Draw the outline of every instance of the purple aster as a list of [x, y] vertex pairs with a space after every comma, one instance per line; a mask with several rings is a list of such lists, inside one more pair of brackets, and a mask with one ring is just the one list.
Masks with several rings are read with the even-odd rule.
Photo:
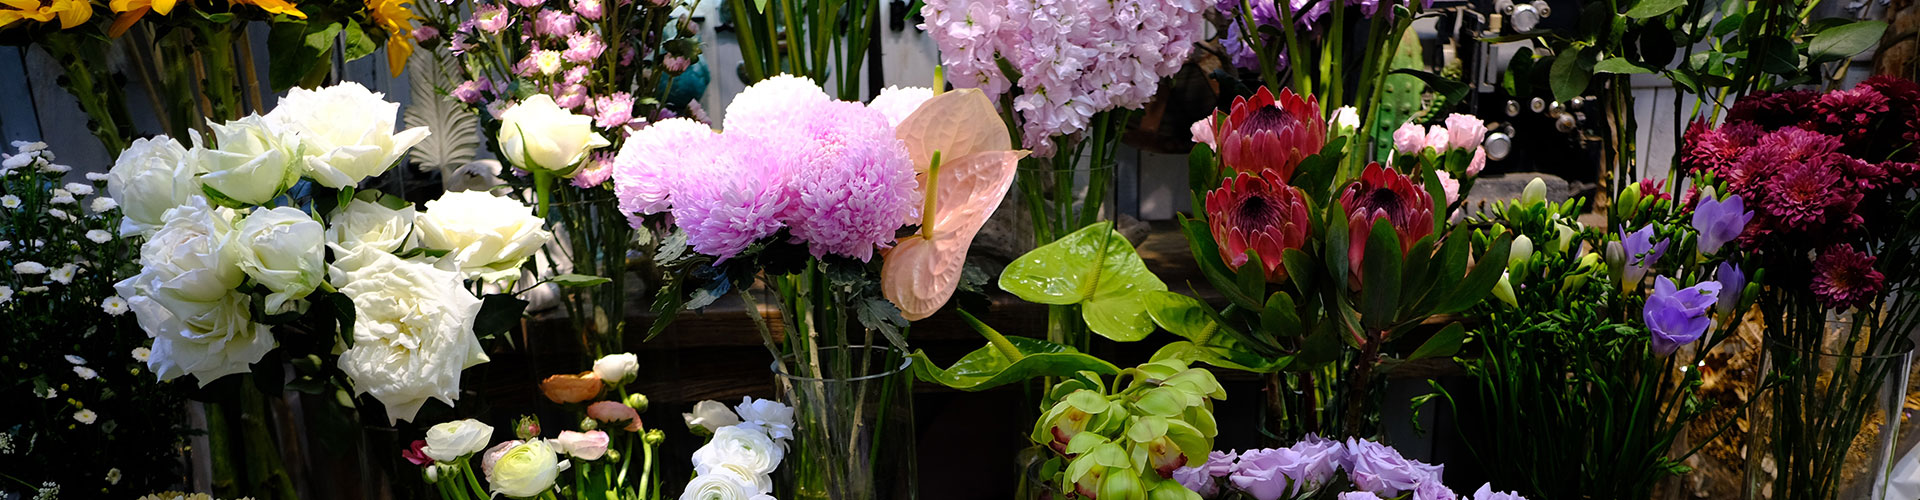
[[1721, 293], [1715, 307], [1718, 312], [1724, 315], [1733, 313], [1738, 306], [1743, 294], [1746, 284], [1746, 277], [1739, 267], [1731, 262], [1722, 261], [1716, 269], [1715, 278], [1720, 285]]
[[1822, 304], [1831, 309], [1842, 309], [1867, 305], [1879, 296], [1884, 286], [1884, 275], [1873, 268], [1876, 258], [1860, 252], [1848, 245], [1841, 244], [1831, 246], [1821, 251], [1814, 261], [1814, 275], [1811, 285], [1812, 291]]
[[576, 19], [573, 15], [562, 10], [543, 10], [537, 14], [535, 25], [535, 32], [541, 35], [559, 38], [567, 37], [575, 33], [575, 27]]
[[1493, 490], [1490, 483], [1486, 483], [1472, 495], [1471, 500], [1527, 500], [1516, 492], [1498, 492]]
[[1346, 443], [1345, 448], [1349, 463], [1348, 472], [1349, 479], [1357, 488], [1384, 496], [1397, 496], [1405, 492], [1412, 491], [1425, 482], [1440, 482], [1442, 467], [1404, 458], [1398, 451], [1393, 448], [1373, 441], [1350, 438]]
[[1673, 354], [1681, 346], [1698, 340], [1711, 325], [1711, 320], [1707, 313], [1709, 309], [1716, 305], [1721, 285], [1716, 282], [1703, 282], [1684, 289], [1676, 289], [1676, 285], [1667, 277], [1661, 276], [1656, 279], [1654, 291], [1648, 296], [1643, 309], [1643, 318], [1651, 332], [1653, 350], [1662, 354]]
[[781, 216], [796, 240], [806, 242], [815, 258], [831, 253], [868, 261], [876, 247], [890, 247], [901, 222], [919, 216], [918, 180], [904, 143], [897, 139], [884, 114], [855, 102], [833, 101], [812, 108], [801, 134], [763, 134], [772, 143], [798, 149], [801, 161], [791, 177], [788, 195], [793, 201]]
[[487, 4], [479, 7], [474, 11], [473, 20], [475, 26], [488, 33], [497, 33], [512, 24], [512, 16], [508, 15], [504, 7], [496, 4]]
[[1662, 240], [1656, 243], [1651, 239], [1656, 235], [1653, 226], [1648, 225], [1633, 233], [1622, 235], [1621, 241], [1626, 259], [1623, 269], [1625, 285], [1628, 290], [1635, 289], [1651, 266], [1661, 258], [1670, 243], [1670, 240]]
[[1753, 212], [1745, 211], [1742, 198], [1735, 193], [1723, 201], [1710, 197], [1700, 200], [1693, 210], [1692, 225], [1698, 233], [1698, 249], [1701, 253], [1710, 254], [1716, 253], [1727, 243], [1739, 237], [1748, 223], [1754, 216]]

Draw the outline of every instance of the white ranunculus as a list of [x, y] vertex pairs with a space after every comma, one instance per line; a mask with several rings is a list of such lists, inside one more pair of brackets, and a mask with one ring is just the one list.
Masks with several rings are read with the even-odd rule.
[[777, 468], [784, 456], [784, 450], [765, 434], [755, 430], [730, 425], [716, 430], [713, 439], [692, 454], [692, 462], [697, 472], [703, 475], [718, 469], [724, 464], [738, 465], [755, 474], [769, 474]]
[[533, 209], [513, 200], [478, 191], [444, 193], [441, 198], [426, 203], [426, 211], [416, 218], [418, 242], [423, 247], [450, 251], [443, 259], [442, 264], [459, 270], [469, 277], [490, 272], [516, 269], [527, 258], [552, 239], [552, 233], [543, 228], [544, 220], [533, 215]]
[[608, 355], [595, 361], [593, 365], [593, 372], [602, 380], [610, 384], [617, 386], [632, 380], [638, 371], [637, 357], [630, 353]]
[[277, 130], [258, 114], [211, 126], [213, 146], [204, 145], [198, 133], [193, 134], [195, 144], [188, 154], [188, 161], [197, 164], [207, 172], [201, 179], [201, 183], [221, 197], [245, 205], [264, 205], [290, 188], [300, 177], [303, 169], [298, 162], [301, 146], [300, 140], [290, 133]]
[[776, 401], [743, 397], [742, 403], [735, 408], [742, 421], [741, 426], [763, 432], [773, 439], [783, 442], [792, 438], [794, 409]]
[[190, 198], [187, 205], [167, 211], [164, 225], [140, 248], [140, 274], [116, 284], [118, 295], [125, 297], [144, 331], [154, 338], [153, 353], [147, 364], [162, 381], [192, 373], [203, 385], [225, 375], [249, 371], [248, 364], [259, 361], [275, 344], [268, 327], [251, 321], [248, 296], [235, 290], [246, 278], [238, 266], [239, 252], [232, 236], [235, 214], [231, 209], [209, 207], [204, 198]]
[[278, 207], [267, 210], [257, 210], [244, 218], [236, 235], [240, 257], [239, 268], [273, 293], [266, 296], [265, 310], [271, 314], [288, 311], [289, 302], [307, 296], [324, 280], [324, 231], [320, 223], [298, 209], [287, 207]]
[[497, 139], [501, 151], [513, 165], [528, 171], [547, 170], [563, 177], [570, 176], [589, 151], [610, 145], [609, 141], [592, 130], [593, 117], [574, 114], [558, 106], [549, 95], [536, 94], [500, 114], [501, 124]]
[[551, 444], [544, 440], [533, 439], [508, 449], [494, 461], [486, 474], [492, 493], [517, 498], [528, 498], [537, 496], [554, 486], [560, 471], [565, 468]]
[[754, 480], [730, 471], [718, 470], [711, 473], [702, 473], [689, 483], [678, 500], [753, 500], [760, 494]]
[[425, 439], [427, 443], [422, 452], [437, 462], [452, 462], [465, 456], [485, 450], [493, 433], [492, 427], [473, 419], [466, 419], [457, 421], [446, 422], [432, 426], [426, 433]]
[[416, 216], [416, 209], [410, 205], [398, 210], [392, 209], [378, 203], [355, 199], [346, 206], [339, 208], [332, 214], [331, 223], [325, 232], [327, 242], [352, 251], [363, 245], [395, 254], [401, 250], [411, 234]]
[[306, 175], [322, 185], [335, 188], [357, 185], [361, 180], [384, 173], [411, 148], [429, 135], [427, 127], [417, 127], [394, 133], [400, 104], [385, 100], [383, 94], [370, 91], [358, 83], [345, 82], [317, 90], [293, 89], [264, 117], [278, 130], [296, 133], [302, 145]]
[[696, 404], [691, 413], [684, 413], [683, 418], [689, 428], [699, 427], [704, 429], [710, 434], [714, 433], [721, 428], [741, 423], [741, 419], [723, 404], [716, 401], [708, 400]]
[[202, 171], [198, 164], [186, 161], [187, 151], [180, 143], [166, 136], [159, 136], [151, 139], [136, 139], [118, 158], [109, 172], [107, 189], [111, 198], [117, 201], [124, 215], [119, 230], [122, 235], [150, 235], [165, 223], [165, 214], [169, 209], [186, 204], [187, 199], [200, 196], [202, 192], [198, 175]]
[[488, 360], [472, 330], [482, 302], [465, 289], [460, 275], [423, 262], [409, 261], [376, 249], [364, 248], [350, 252], [335, 246], [336, 255], [344, 255], [331, 265], [329, 281], [352, 301], [355, 311], [352, 347], [340, 354], [338, 364], [351, 380], [356, 393], [369, 393], [386, 405], [390, 421], [411, 420], [428, 398], [437, 398], [452, 406], [457, 399], [461, 370]]

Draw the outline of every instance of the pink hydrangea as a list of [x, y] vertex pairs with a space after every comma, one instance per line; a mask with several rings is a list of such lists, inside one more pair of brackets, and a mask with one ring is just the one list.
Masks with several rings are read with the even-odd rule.
[[[890, 246], [901, 222], [919, 216], [918, 182], [904, 143], [895, 138], [892, 127], [883, 113], [852, 102], [832, 101], [813, 108], [800, 139], [801, 162], [792, 174], [787, 188], [792, 201], [782, 216], [795, 239], [806, 243], [815, 258], [834, 253], [868, 262], [877, 246]], [[792, 144], [792, 138], [770, 138], [768, 142]]]
[[601, 40], [599, 35], [590, 31], [585, 31], [569, 35], [567, 41], [568, 49], [563, 52], [563, 58], [574, 63], [588, 63], [599, 57], [606, 50], [606, 45]]

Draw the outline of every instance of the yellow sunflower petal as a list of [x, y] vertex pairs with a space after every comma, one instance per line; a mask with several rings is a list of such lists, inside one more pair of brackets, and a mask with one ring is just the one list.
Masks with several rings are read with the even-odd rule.
[[386, 48], [390, 71], [393, 77], [399, 77], [414, 49], [412, 36], [396, 33], [389, 38]]
[[176, 4], [176, 0], [152, 0], [151, 3], [154, 11], [156, 11], [163, 15], [169, 14]]
[[139, 9], [123, 12], [117, 16], [108, 33], [110, 37], [118, 37], [125, 33], [129, 28], [147, 14], [150, 8], [146, 7], [141, 7]]

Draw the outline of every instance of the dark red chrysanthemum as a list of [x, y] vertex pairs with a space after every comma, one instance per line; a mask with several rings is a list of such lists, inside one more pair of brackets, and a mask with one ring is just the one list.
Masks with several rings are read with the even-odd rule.
[[1895, 187], [1912, 187], [1920, 184], [1920, 163], [1890, 160], [1879, 164], [1880, 169], [1888, 175], [1888, 185]]
[[1884, 277], [1882, 273], [1874, 269], [1875, 258], [1860, 252], [1847, 245], [1835, 245], [1822, 250], [1815, 260], [1811, 290], [1820, 302], [1830, 309], [1842, 309], [1867, 305], [1879, 297], [1884, 285]]
[[1298, 95], [1284, 89], [1278, 99], [1263, 86], [1252, 99], [1236, 97], [1218, 135], [1223, 164], [1242, 172], [1271, 172], [1284, 182], [1290, 180], [1300, 162], [1310, 155], [1317, 154], [1327, 141], [1327, 124], [1321, 116], [1317, 98]]
[[1284, 249], [1303, 247], [1311, 233], [1310, 220], [1305, 196], [1270, 172], [1256, 174], [1244, 172], [1224, 180], [1221, 187], [1208, 193], [1205, 201], [1211, 232], [1218, 245], [1221, 257], [1232, 269], [1237, 270], [1248, 262], [1247, 250], [1254, 250], [1260, 258], [1267, 281], [1276, 282], [1286, 281], [1287, 272], [1282, 259]]
[[1764, 132], [1757, 124], [1743, 122], [1735, 123], [1712, 129], [1703, 119], [1691, 125], [1686, 134], [1682, 160], [1684, 166], [1691, 169], [1699, 169], [1718, 173], [1735, 163], [1747, 149], [1753, 146]]
[[1752, 122], [1768, 130], [1799, 125], [1807, 120], [1812, 110], [1808, 105], [1819, 96], [1815, 93], [1810, 91], [1787, 91], [1783, 92], [1758, 93], [1739, 99], [1729, 111], [1728, 122]]
[[1890, 76], [1882, 75], [1869, 78], [1858, 86], [1870, 88], [1887, 97], [1890, 106], [1889, 117], [1878, 127], [1884, 136], [1880, 141], [1884, 147], [1895, 148], [1896, 160], [1907, 161], [1920, 158], [1920, 152], [1916, 152], [1914, 147], [1901, 147], [1916, 142], [1920, 142], [1920, 85], [1910, 80]]
[[1877, 118], [1889, 111], [1888, 98], [1870, 87], [1861, 86], [1853, 89], [1829, 92], [1820, 96], [1812, 105], [1816, 118], [1811, 121], [1813, 127], [1821, 132], [1842, 137], [1847, 145], [1865, 146], [1872, 142]]
[[1837, 151], [1842, 146], [1838, 138], [1799, 128], [1784, 128], [1761, 136], [1752, 147], [1747, 148], [1738, 161], [1728, 165], [1716, 173], [1727, 182], [1730, 192], [1751, 199], [1764, 196], [1766, 185], [1785, 164], [1805, 162], [1809, 159]]
[[1360, 281], [1367, 239], [1376, 220], [1385, 218], [1397, 233], [1403, 255], [1419, 240], [1434, 232], [1433, 201], [1427, 191], [1402, 174], [1372, 162], [1366, 167], [1358, 181], [1348, 185], [1341, 195], [1339, 201], [1349, 217], [1349, 258], [1355, 285]]
[[1804, 235], [1843, 233], [1859, 226], [1862, 218], [1854, 211], [1863, 197], [1858, 183], [1847, 174], [1858, 168], [1860, 160], [1838, 153], [1829, 153], [1804, 161], [1785, 161], [1765, 180], [1765, 194], [1757, 199], [1759, 211], [1767, 216], [1764, 220], [1770, 231], [1796, 233]]

